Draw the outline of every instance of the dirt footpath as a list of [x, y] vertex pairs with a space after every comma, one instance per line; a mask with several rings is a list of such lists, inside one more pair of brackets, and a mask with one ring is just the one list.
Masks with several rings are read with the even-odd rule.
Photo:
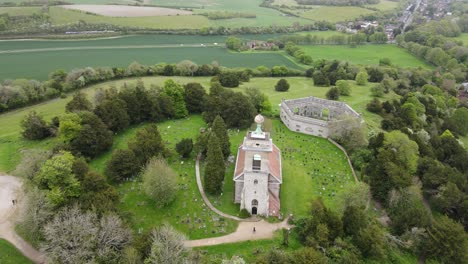
[[[14, 229], [15, 218], [19, 212], [18, 208], [21, 206], [22, 198], [21, 188], [22, 184], [21, 180], [19, 178], [11, 176], [0, 176], [0, 237], [10, 242], [27, 257], [36, 263], [45, 263], [45, 256], [31, 246], [18, 235], [16, 233]], [[17, 203], [13, 204], [12, 200], [17, 200]]]
[[193, 13], [190, 11], [177, 9], [157, 7], [130, 6], [120, 5], [63, 5], [59, 6], [67, 9], [72, 9], [92, 13], [99, 15], [113, 17], [133, 17], [156, 16], [169, 16], [186, 15], [190, 15]]

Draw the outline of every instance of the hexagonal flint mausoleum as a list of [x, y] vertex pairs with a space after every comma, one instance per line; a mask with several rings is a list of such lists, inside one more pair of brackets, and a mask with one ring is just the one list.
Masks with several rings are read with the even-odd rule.
[[290, 130], [306, 134], [327, 138], [336, 133], [338, 129], [342, 129], [345, 120], [356, 119], [360, 122], [347, 122], [348, 125], [360, 124], [362, 120], [361, 115], [351, 108], [350, 106], [343, 102], [323, 99], [311, 96], [310, 97], [288, 100], [283, 99], [280, 105], [281, 110], [280, 117], [282, 121]]

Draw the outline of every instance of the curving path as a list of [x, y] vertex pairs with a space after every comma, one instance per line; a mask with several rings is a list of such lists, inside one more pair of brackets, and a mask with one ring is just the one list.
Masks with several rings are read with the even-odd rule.
[[[288, 225], [286, 219], [282, 222], [278, 223], [269, 223], [263, 220], [257, 222], [241, 222], [235, 232], [224, 236], [218, 237], [195, 240], [184, 241], [184, 246], [189, 247], [196, 247], [209, 246], [228, 243], [233, 243], [251, 240], [270, 239], [274, 237], [274, 232], [283, 228], [291, 228], [292, 226]], [[252, 231], [255, 226], [256, 231], [254, 232]]]
[[201, 179], [199, 166], [201, 155], [199, 154], [196, 159], [195, 167], [196, 173], [196, 179], [199, 191], [206, 205], [214, 212], [221, 216], [238, 221], [244, 221], [242, 222], [249, 221], [258, 221], [258, 219], [254, 218], [246, 219], [242, 219], [238, 217], [227, 214], [222, 212], [213, 206], [207, 197], [205, 192], [204, 191]]
[[[12, 176], [0, 175], [0, 237], [8, 241], [12, 244], [24, 255], [30, 259], [35, 263], [46, 263], [44, 255], [35, 249], [27, 242], [20, 237], [15, 231], [14, 226], [14, 219], [19, 212], [18, 207], [21, 207], [21, 200], [22, 196], [21, 189], [22, 183], [20, 179]], [[16, 198], [20, 204], [13, 205], [12, 200]]]

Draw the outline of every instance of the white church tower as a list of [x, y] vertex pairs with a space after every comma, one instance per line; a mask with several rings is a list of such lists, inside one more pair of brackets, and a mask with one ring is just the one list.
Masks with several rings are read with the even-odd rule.
[[257, 115], [254, 120], [258, 128], [254, 131], [249, 131], [243, 141], [243, 144], [239, 147], [236, 161], [236, 165], [233, 179], [235, 183], [235, 203], [240, 203], [240, 209], [245, 209], [253, 215], [272, 216], [279, 216], [280, 206], [280, 187], [282, 183], [281, 153], [270, 137], [270, 133], [262, 131], [262, 126], [264, 119], [262, 115]]

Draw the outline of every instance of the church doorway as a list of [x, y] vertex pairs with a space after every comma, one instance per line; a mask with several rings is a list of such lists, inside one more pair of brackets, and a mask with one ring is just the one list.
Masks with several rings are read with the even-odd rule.
[[253, 201], [252, 199], [252, 215], [256, 215], [257, 214], [257, 210], [258, 202], [255, 198]]

